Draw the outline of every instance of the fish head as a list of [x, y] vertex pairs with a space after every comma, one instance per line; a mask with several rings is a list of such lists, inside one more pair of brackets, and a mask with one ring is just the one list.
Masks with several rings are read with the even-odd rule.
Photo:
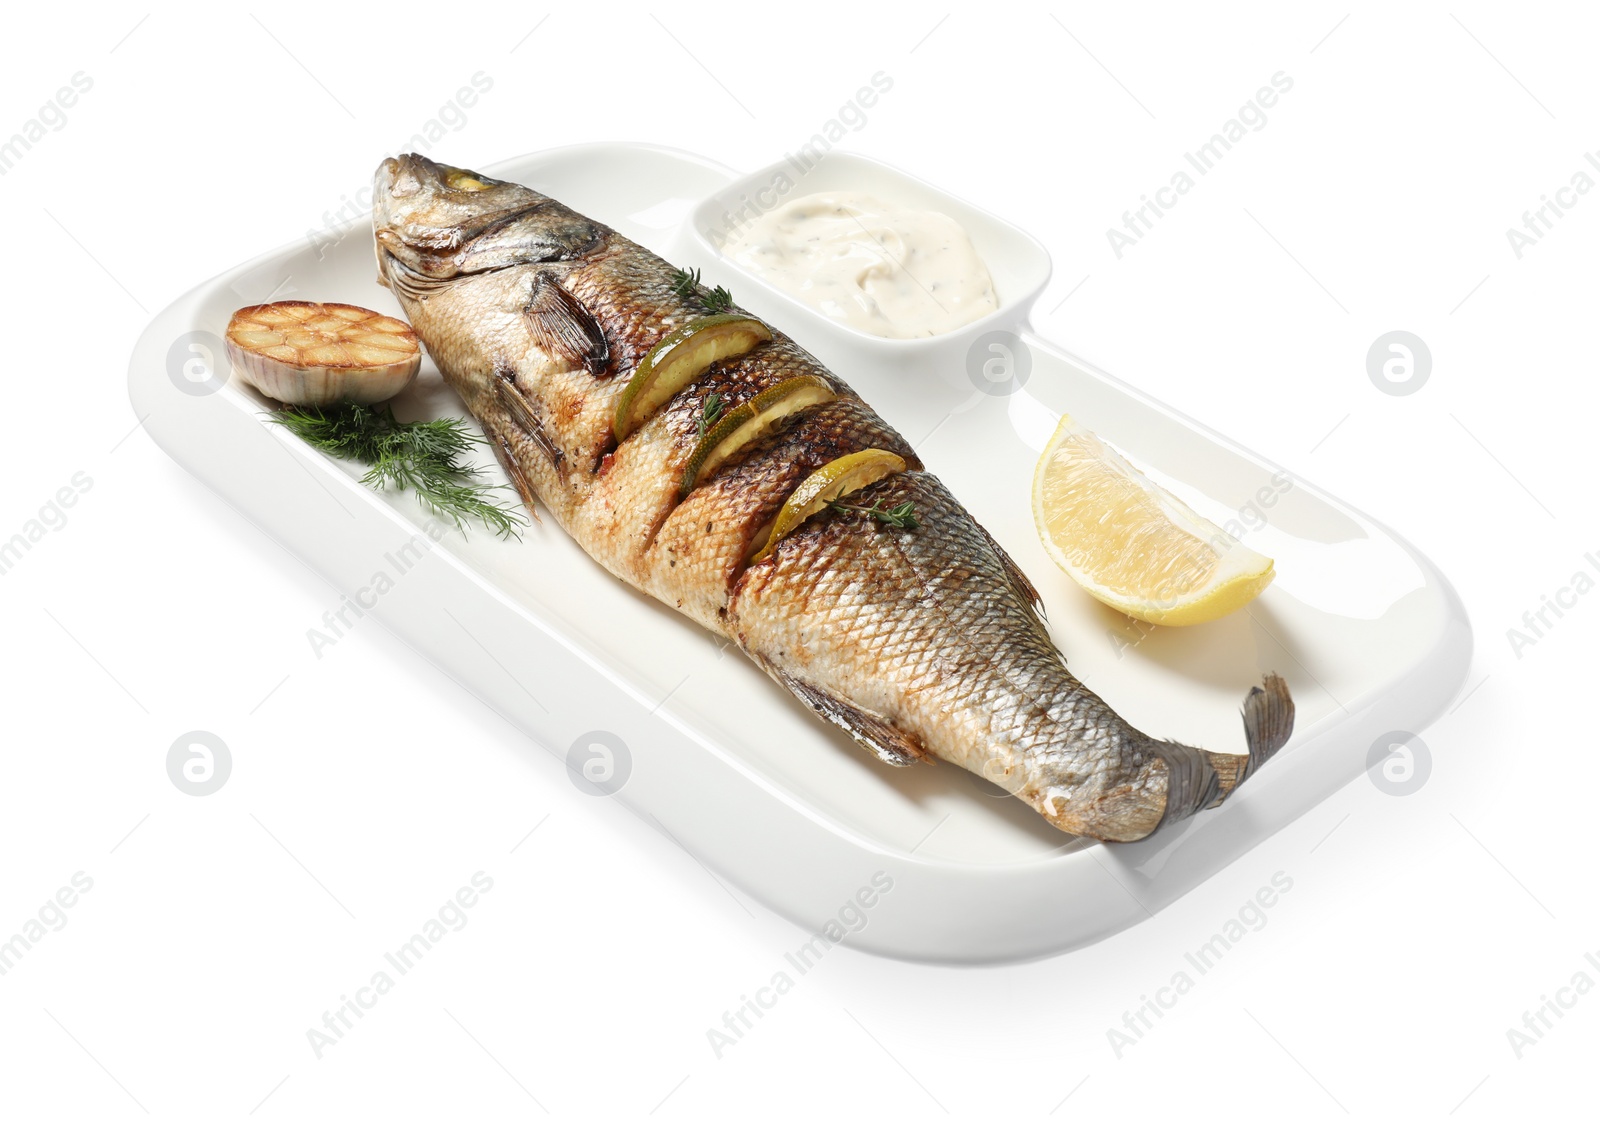
[[373, 215], [381, 281], [397, 289], [422, 289], [466, 276], [523, 264], [571, 261], [594, 249], [608, 230], [530, 188], [434, 161], [414, 153], [385, 159], [375, 172]]
[[413, 154], [385, 159], [375, 172], [373, 218], [379, 282], [391, 289], [445, 380], [489, 428], [504, 409], [499, 403], [509, 379], [550, 367], [585, 365], [592, 372], [603, 370], [608, 358], [605, 336], [595, 321], [560, 285], [560, 280], [603, 247], [613, 232], [533, 189]]

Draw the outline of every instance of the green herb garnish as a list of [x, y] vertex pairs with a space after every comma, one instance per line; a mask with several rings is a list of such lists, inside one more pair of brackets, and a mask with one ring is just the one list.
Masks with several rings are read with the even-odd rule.
[[687, 298], [695, 295], [700, 287], [700, 273], [699, 269], [689, 270], [677, 269], [672, 278], [672, 290], [678, 297]]
[[678, 269], [672, 277], [672, 290], [677, 296], [687, 299], [692, 297], [698, 299], [703, 308], [712, 313], [726, 312], [733, 304], [731, 293], [724, 287], [718, 286], [708, 292], [704, 290], [699, 269], [689, 270]]
[[270, 418], [315, 448], [335, 456], [357, 460], [371, 467], [361, 481], [375, 489], [396, 488], [413, 490], [424, 506], [464, 530], [464, 519], [477, 519], [499, 536], [515, 535], [525, 520], [515, 509], [497, 504], [490, 495], [501, 488], [475, 482], [476, 470], [459, 459], [480, 441], [469, 432], [461, 419], [442, 419], [398, 423], [389, 405], [372, 406], [343, 403], [327, 407], [288, 407], [275, 411]]
[[708, 428], [716, 423], [725, 411], [728, 401], [721, 394], [713, 392], [706, 399], [703, 404], [701, 414], [697, 422], [697, 438], [703, 439]]
[[909, 502], [887, 509], [882, 508], [881, 503], [875, 501], [870, 508], [848, 505], [838, 502], [832, 502], [830, 508], [841, 513], [861, 513], [873, 517], [884, 524], [903, 529], [917, 529], [920, 524], [915, 515], [913, 502]]

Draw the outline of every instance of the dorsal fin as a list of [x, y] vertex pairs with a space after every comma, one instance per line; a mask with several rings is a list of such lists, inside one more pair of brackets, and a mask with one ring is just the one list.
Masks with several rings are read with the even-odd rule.
[[1026, 575], [1004, 549], [975, 519], [972, 523], [978, 528], [998, 558], [1007, 577], [1015, 590], [1033, 609], [1042, 621], [1046, 618], [1044, 606], [1039, 593]]
[[563, 287], [549, 271], [541, 271], [535, 276], [529, 301], [524, 313], [530, 332], [541, 349], [548, 353], [586, 367], [590, 373], [597, 376], [604, 372], [610, 361], [609, 344], [597, 320], [582, 303]]

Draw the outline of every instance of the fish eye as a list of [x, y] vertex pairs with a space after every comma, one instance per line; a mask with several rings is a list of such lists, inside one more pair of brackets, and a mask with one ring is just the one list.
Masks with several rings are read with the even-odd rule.
[[475, 192], [487, 189], [489, 185], [478, 179], [467, 171], [455, 168], [451, 168], [446, 172], [445, 181], [450, 188], [461, 191]]

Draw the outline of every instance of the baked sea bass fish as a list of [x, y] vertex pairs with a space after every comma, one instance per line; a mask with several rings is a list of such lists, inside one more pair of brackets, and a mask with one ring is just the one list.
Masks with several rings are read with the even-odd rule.
[[525, 187], [408, 155], [385, 160], [376, 172], [374, 219], [379, 270], [444, 377], [476, 418], [526, 506], [540, 506], [608, 571], [726, 638], [805, 704], [891, 765], [946, 760], [1005, 788], [1065, 833], [1128, 842], [1220, 802], [1287, 741], [1295, 713], [1285, 682], [1271, 674], [1243, 702], [1248, 755], [1227, 755], [1153, 738], [1132, 727], [1070, 674], [1041, 620], [1038, 594], [1020, 570], [888, 423], [798, 344], [617, 232]]

